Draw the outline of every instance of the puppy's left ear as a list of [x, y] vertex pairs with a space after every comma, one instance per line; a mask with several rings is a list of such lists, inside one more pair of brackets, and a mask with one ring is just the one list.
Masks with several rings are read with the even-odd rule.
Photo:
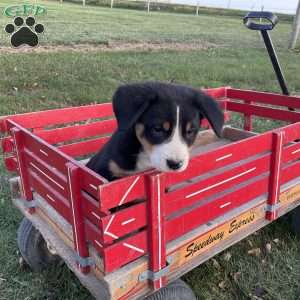
[[208, 120], [214, 131], [218, 137], [222, 137], [222, 130], [224, 123], [224, 115], [218, 104], [216, 100], [206, 94], [202, 92], [198, 92], [194, 100], [194, 104], [198, 109], [200, 114]]
[[120, 86], [116, 91], [113, 97], [113, 108], [118, 124], [118, 128], [123, 131], [131, 128], [135, 125], [138, 120], [146, 110], [157, 97], [155, 92], [150, 84], [142, 83], [138, 83], [136, 84], [131, 84]]

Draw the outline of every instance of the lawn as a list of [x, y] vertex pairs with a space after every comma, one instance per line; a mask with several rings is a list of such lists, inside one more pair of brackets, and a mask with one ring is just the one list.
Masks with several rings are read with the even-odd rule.
[[[174, 14], [155, 12], [148, 14], [144, 11], [140, 11], [121, 9], [99, 8], [94, 6], [84, 6], [67, 3], [57, 5], [57, 1], [41, 1], [42, 5], [46, 6], [48, 10], [47, 16], [38, 17], [36, 21], [41, 22], [45, 25], [46, 30], [41, 42], [44, 44], [60, 44], [75, 45], [79, 43], [105, 44], [113, 42], [148, 42], [159, 43], [163, 42], [202, 43], [211, 43], [222, 46], [228, 45], [240, 48], [251, 47], [257, 47], [261, 48], [261, 44], [257, 38], [257, 34], [248, 32], [248, 30], [241, 25], [241, 19], [223, 16], [213, 16], [201, 14], [198, 17], [194, 15], [180, 14], [172, 13]], [[290, 29], [290, 24], [283, 21], [274, 34], [276, 44], [282, 48], [286, 45], [289, 36], [287, 33]], [[2, 31], [1, 43], [8, 45], [9, 42], [6, 33]], [[11, 4], [10, 0], [2, 0], [0, 3], [0, 10]], [[3, 27], [10, 19], [1, 15], [0, 20], [0, 27]], [[18, 1], [18, 3], [26, 3], [26, 1]]]
[[[142, 11], [89, 7], [83, 8], [79, 5], [41, 1], [48, 9], [47, 17], [41, 17], [37, 20], [45, 25], [46, 30], [41, 39], [41, 46], [53, 45], [49, 51], [38, 51], [28, 52], [8, 50], [9, 38], [2, 30], [0, 34], [0, 88], [0, 115], [51, 108], [109, 101], [114, 90], [120, 83], [143, 80], [160, 80], [180, 82], [199, 87], [214, 87], [228, 85], [235, 87], [277, 92], [280, 91], [267, 56], [258, 33], [244, 29], [240, 18], [202, 14], [198, 17], [190, 15], [170, 13], [154, 12], [149, 15]], [[283, 218], [229, 249], [186, 275], [185, 279], [192, 287], [199, 299], [271, 299], [293, 300], [300, 299], [300, 240], [292, 233], [287, 218]], [[20, 267], [16, 243], [16, 231], [22, 216], [11, 206], [7, 180], [7, 175], [1, 162], [0, 171], [0, 294], [0, 300], [9, 299], [92, 299], [88, 293], [65, 266], [51, 269], [38, 275]], [[285, 50], [292, 24], [282, 21], [272, 34], [291, 92], [300, 95], [300, 52]], [[261, 131], [274, 125], [259, 120], [255, 124], [256, 130]], [[80, 44], [96, 47], [93, 51], [72, 51]], [[125, 45], [144, 44], [146, 49], [126, 51]], [[166, 45], [164, 50], [147, 50], [147, 45]], [[262, 252], [257, 256], [249, 255], [248, 250], [260, 248]], [[0, 27], [4, 26], [10, 19], [0, 16]], [[11, 2], [7, 0], [0, 1], [0, 11]], [[124, 46], [121, 52], [113, 48], [115, 44]], [[108, 45], [107, 51], [96, 50], [104, 45]], [[271, 243], [271, 252], [265, 250], [267, 243]], [[53, 52], [58, 44], [63, 51]]]

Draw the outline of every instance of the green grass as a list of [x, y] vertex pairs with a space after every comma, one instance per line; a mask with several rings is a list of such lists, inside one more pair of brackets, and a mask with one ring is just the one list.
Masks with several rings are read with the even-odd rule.
[[[213, 16], [208, 15], [194, 16], [183, 14], [156, 12], [148, 14], [143, 11], [128, 10], [104, 8], [100, 9], [94, 6], [88, 6], [84, 7], [68, 3], [61, 5], [51, 1], [42, 1], [42, 5], [46, 6], [48, 10], [47, 16], [38, 17], [38, 21], [44, 23], [46, 30], [44, 36], [41, 40], [42, 44], [66, 44], [70, 45], [78, 43], [82, 43], [105, 44], [118, 41], [121, 42], [151, 42], [155, 43], [164, 42], [176, 42], [189, 43], [193, 42], [200, 43], [205, 41], [216, 44], [219, 46], [232, 46], [241, 48], [250, 47], [261, 47], [261, 42], [257, 39], [258, 33], [251, 32], [242, 25], [241, 17]], [[288, 40], [289, 36], [288, 32], [291, 25], [289, 22], [281, 22], [273, 36], [277, 46], [284, 48]], [[0, 16], [0, 27], [4, 27], [11, 19], [3, 16]], [[0, 38], [7, 46], [9, 42], [7, 34], [2, 30]], [[11, 3], [7, 0], [0, 1], [0, 11]], [[21, 3], [26, 1], [18, 1]]]
[[[178, 13], [191, 14], [195, 15], [196, 11], [196, 2], [194, 2], [194, 6], [190, 5], [180, 4], [170, 4], [166, 2], [160, 1], [156, 2], [152, 1], [150, 7], [150, 11], [153, 12], [159, 11], [160, 12], [169, 12]], [[198, 10], [199, 15], [217, 15], [235, 17], [241, 17], [239, 18], [245, 17], [246, 11], [235, 9], [226, 9], [207, 7], [202, 7], [200, 1], [199, 12]], [[143, 11], [147, 10], [147, 1], [133, 0], [114, 0], [113, 7], [116, 8], [143, 10]], [[86, 0], [86, 5], [107, 7], [111, 6], [111, 0]], [[292, 17], [291, 15], [277, 13], [281, 20], [291, 21]], [[64, 2], [73, 3], [77, 4], [82, 5], [82, 0], [64, 0]]]
[[[299, 278], [300, 274], [300, 262], [298, 258], [299, 252], [299, 239], [290, 233], [290, 228], [286, 219], [280, 219], [280, 220], [246, 239], [231, 248], [215, 258], [218, 264], [213, 262], [212, 260], [192, 271], [186, 277], [187, 282], [191, 285], [200, 299], [210, 300], [217, 299], [261, 299], [253, 297], [256, 296], [266, 300], [280, 299], [285, 300], [299, 300], [300, 290]], [[262, 253], [257, 257], [247, 254], [249, 249], [260, 248]], [[272, 252], [268, 254], [265, 247], [267, 243], [271, 243]], [[231, 254], [231, 259], [227, 262], [226, 257], [227, 252]], [[280, 242], [277, 245], [273, 240], [279, 238]], [[262, 289], [262, 296], [259, 295], [259, 288]], [[222, 281], [224, 286], [218, 286]]]
[[[216, 48], [205, 51], [180, 51], [148, 52], [88, 53], [72, 53], [66, 52], [62, 53], [2, 54], [0, 58], [0, 97], [1, 113], [6, 114], [23, 111], [27, 111], [88, 103], [96, 101], [109, 101], [114, 90], [120, 83], [142, 80], [160, 80], [181, 82], [200, 87], [216, 87], [224, 85], [229, 85], [239, 88], [247, 88], [280, 92], [272, 68], [264, 51], [257, 49], [249, 49], [245, 52], [239, 49]], [[300, 76], [298, 71], [299, 65], [299, 55], [291, 52], [281, 56], [283, 67], [287, 70], [286, 75], [291, 90], [297, 93], [300, 89]]]
[[[120, 83], [143, 80], [172, 80], [198, 87], [213, 87], [229, 85], [234, 87], [279, 92], [277, 83], [260, 38], [257, 33], [246, 30], [241, 24], [240, 18], [203, 15], [197, 17], [189, 15], [164, 13], [152, 13], [148, 16], [144, 11], [140, 11], [87, 7], [83, 9], [78, 5], [64, 4], [42, 1], [49, 9], [47, 17], [38, 20], [46, 25], [47, 31], [42, 39], [42, 44], [46, 45], [86, 43], [128, 42], [132, 43], [140, 41], [155, 43], [169, 42], [184, 43], [198, 42], [213, 43], [214, 47], [199, 51], [147, 51], [99, 52], [77, 53], [71, 52], [49, 53], [0, 53], [0, 115], [51, 108], [109, 101], [114, 90]], [[286, 219], [282, 219], [227, 250], [233, 256], [227, 262], [222, 254], [215, 257], [218, 263], [211, 260], [197, 268], [185, 276], [185, 280], [192, 286], [199, 299], [259, 299], [290, 300], [300, 299], [300, 240], [290, 232], [291, 229]], [[0, 164], [0, 300], [21, 299], [91, 299], [88, 293], [65, 266], [51, 269], [40, 274], [36, 274], [20, 268], [18, 261], [19, 256], [16, 243], [16, 232], [21, 216], [11, 204], [7, 181], [7, 173]], [[285, 44], [289, 36], [290, 24], [282, 22], [272, 34], [291, 92], [300, 94], [300, 53], [286, 50]], [[258, 119], [255, 123], [255, 130], [262, 131], [271, 128], [275, 124]], [[260, 247], [263, 253], [257, 258], [247, 254], [248, 250]], [[272, 251], [268, 254], [264, 249], [267, 242], [272, 243]], [[0, 16], [0, 27], [4, 26], [10, 19]], [[8, 46], [8, 37], [2, 32], [1, 40]], [[0, 2], [0, 8], [6, 7], [10, 2], [6, 0]], [[272, 241], [276, 238], [280, 239], [278, 245]], [[235, 122], [240, 123], [236, 117]]]

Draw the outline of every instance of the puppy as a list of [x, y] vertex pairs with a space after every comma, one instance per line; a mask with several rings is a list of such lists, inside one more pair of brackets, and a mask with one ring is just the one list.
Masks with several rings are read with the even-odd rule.
[[203, 118], [207, 118], [216, 135], [220, 137], [224, 121], [224, 116], [216, 101], [199, 90], [181, 85], [157, 82], [140, 83], [125, 85], [118, 88], [113, 97], [113, 109], [117, 120], [118, 128], [100, 152], [90, 159], [87, 166], [107, 179], [111, 180], [153, 168], [162, 171], [182, 171], [187, 168], [190, 156], [190, 151], [199, 130], [200, 122]]

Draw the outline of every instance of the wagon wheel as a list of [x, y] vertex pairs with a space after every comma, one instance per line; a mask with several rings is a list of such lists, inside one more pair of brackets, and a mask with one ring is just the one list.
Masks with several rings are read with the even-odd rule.
[[292, 215], [291, 224], [293, 229], [295, 233], [300, 234], [300, 206], [299, 206], [292, 211]]
[[145, 299], [148, 300], [196, 300], [196, 298], [191, 288], [183, 281], [179, 279], [162, 288], [152, 295]]
[[25, 261], [33, 271], [40, 271], [48, 266], [52, 264], [58, 263], [60, 261], [60, 257], [56, 255], [50, 253], [47, 244], [39, 231], [32, 225], [31, 221], [24, 217], [19, 226], [17, 234], [17, 241], [20, 252]]

